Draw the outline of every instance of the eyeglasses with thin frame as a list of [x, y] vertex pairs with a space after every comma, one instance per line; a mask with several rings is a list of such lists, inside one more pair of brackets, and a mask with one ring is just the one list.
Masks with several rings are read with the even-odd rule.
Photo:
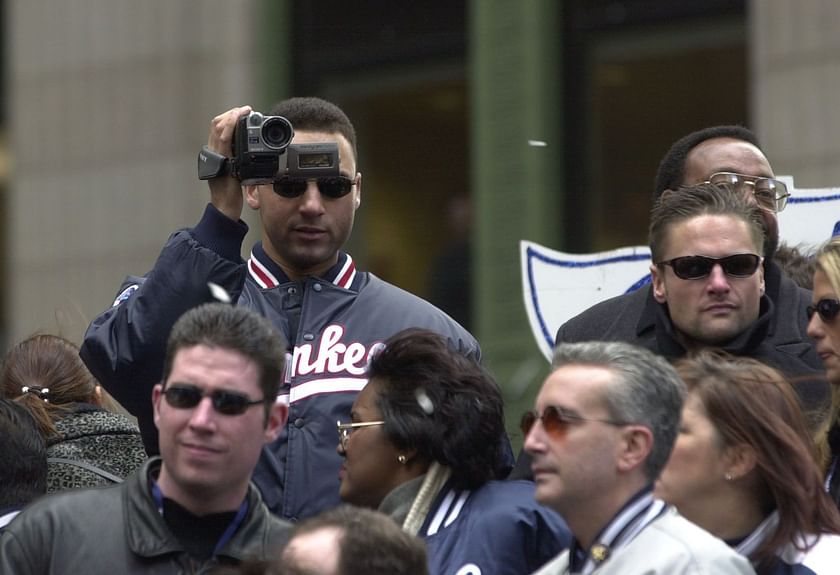
[[213, 408], [220, 414], [233, 416], [244, 414], [250, 407], [264, 403], [264, 399], [252, 400], [244, 394], [232, 391], [222, 390], [205, 391], [194, 385], [182, 384], [173, 384], [163, 390], [164, 397], [170, 406], [177, 409], [188, 409], [196, 407], [204, 397], [210, 397]]
[[806, 308], [807, 315], [809, 320], [813, 317], [814, 313], [818, 313], [822, 321], [828, 323], [834, 320], [840, 312], [840, 302], [836, 299], [826, 298], [820, 300], [814, 305], [808, 305]]
[[[338, 199], [348, 194], [356, 184], [355, 180], [345, 176], [331, 176], [329, 177], [319, 177], [314, 179], [321, 194], [326, 197], [333, 199]], [[304, 194], [308, 185], [309, 179], [284, 176], [272, 182], [274, 192], [283, 197], [288, 198], [297, 198]]]
[[702, 279], [710, 275], [715, 265], [720, 265], [724, 273], [730, 277], [743, 278], [752, 276], [758, 269], [763, 259], [760, 255], [744, 253], [717, 258], [697, 255], [679, 257], [668, 260], [657, 262], [658, 266], [666, 265], [671, 267], [678, 278], [686, 280]]
[[565, 436], [573, 422], [597, 422], [618, 427], [628, 425], [628, 423], [614, 420], [597, 418], [590, 418], [578, 415], [568, 413], [558, 406], [547, 406], [541, 415], [534, 411], [528, 411], [523, 414], [520, 423], [520, 429], [526, 437], [538, 419], [540, 420], [547, 433], [557, 438], [561, 438]]
[[355, 428], [360, 428], [372, 426], [385, 425], [385, 421], [352, 422], [350, 423], [341, 423], [341, 421], [336, 421], [340, 444], [343, 450], [346, 449], [346, 443]]
[[765, 177], [758, 177], [729, 172], [718, 172], [711, 175], [706, 183], [717, 184], [727, 184], [732, 186], [737, 190], [750, 186], [757, 203], [764, 208], [777, 213], [784, 210], [791, 195], [788, 191], [785, 183], [778, 179]]

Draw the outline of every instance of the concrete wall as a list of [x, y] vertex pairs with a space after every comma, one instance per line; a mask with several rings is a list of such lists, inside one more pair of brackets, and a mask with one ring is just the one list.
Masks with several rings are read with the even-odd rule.
[[12, 171], [7, 201], [5, 273], [8, 279], [5, 296], [8, 342], [38, 331], [59, 333], [78, 342], [91, 318], [110, 305], [125, 274], [145, 274], [171, 231], [197, 221], [208, 198], [205, 185], [196, 179], [196, 154], [206, 139], [210, 117], [238, 103], [249, 103], [255, 92], [252, 53], [255, 2], [222, 0], [71, 0], [60, 2], [17, 0], [7, 3], [7, 111]]
[[837, 102], [840, 91], [840, 36], [836, 33], [840, 23], [840, 3], [833, 0], [811, 0], [804, 2], [789, 0], [752, 0], [748, 16], [751, 43], [752, 97], [753, 122], [776, 173], [793, 175], [796, 186], [809, 188], [840, 186], [840, 107]]

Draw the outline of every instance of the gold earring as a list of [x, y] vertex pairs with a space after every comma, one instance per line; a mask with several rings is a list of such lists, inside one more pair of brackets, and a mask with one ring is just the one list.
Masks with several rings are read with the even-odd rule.
[[397, 459], [400, 464], [405, 465], [407, 461], [406, 455], [400, 454]]
[[726, 473], [725, 475], [725, 479], [728, 481], [732, 481], [733, 477], [730, 473]]

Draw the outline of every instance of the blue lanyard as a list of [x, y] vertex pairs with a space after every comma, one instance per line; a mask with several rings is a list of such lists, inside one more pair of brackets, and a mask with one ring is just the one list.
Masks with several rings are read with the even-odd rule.
[[[214, 547], [213, 556], [217, 555], [230, 540], [243, 521], [247, 513], [249, 507], [247, 497], [246, 497], [241, 504], [235, 516], [226, 529]], [[152, 494], [156, 504], [158, 511], [162, 518], [164, 516], [163, 499], [163, 495], [158, 485], [154, 479], [150, 479]]]

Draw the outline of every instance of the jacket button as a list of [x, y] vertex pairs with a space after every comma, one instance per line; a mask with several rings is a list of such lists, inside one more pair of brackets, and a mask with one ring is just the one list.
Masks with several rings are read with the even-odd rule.
[[305, 333], [307, 334], [304, 334], [303, 339], [306, 341], [313, 341], [314, 339], [314, 334], [309, 333]]
[[290, 287], [286, 290], [289, 295], [293, 295], [297, 293], [297, 291], [295, 287]]
[[322, 290], [322, 285], [318, 283], [315, 283], [313, 287], [313, 290], [317, 292], [321, 292]]
[[305, 422], [303, 418], [297, 418], [294, 422], [294, 426], [298, 428], [299, 428], [303, 427]]

